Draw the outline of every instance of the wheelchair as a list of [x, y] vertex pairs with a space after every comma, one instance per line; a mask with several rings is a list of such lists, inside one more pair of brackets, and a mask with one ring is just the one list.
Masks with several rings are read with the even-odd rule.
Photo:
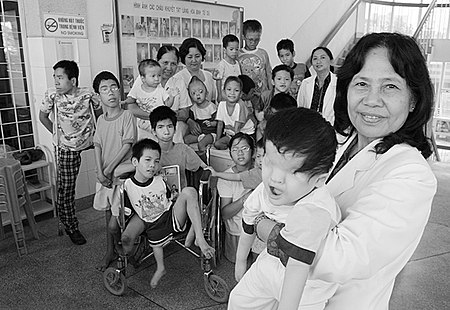
[[[214, 274], [213, 269], [221, 260], [223, 251], [223, 224], [221, 221], [220, 209], [217, 190], [213, 183], [218, 180], [210, 177], [210, 170], [201, 171], [200, 179], [198, 176], [199, 172], [188, 174], [188, 184], [193, 184], [191, 180], [199, 179], [198, 186], [194, 186], [198, 191], [199, 203], [203, 234], [206, 240], [215, 250], [215, 256], [209, 259], [200, 254], [185, 246], [183, 242], [186, 232], [179, 233], [175, 234], [167, 244], [174, 242], [192, 254], [200, 260], [203, 272], [204, 288], [208, 296], [213, 300], [219, 303], [223, 303], [227, 302], [230, 290], [226, 282], [219, 276]], [[103, 281], [107, 290], [114, 295], [120, 296], [125, 293], [127, 286], [126, 269], [130, 259], [124, 253], [119, 242], [117, 251], [119, 255], [116, 267], [108, 267], [103, 274]], [[124, 192], [123, 182], [120, 187], [121, 205], [119, 212], [118, 223], [122, 234], [125, 229]], [[138, 266], [154, 254], [150, 253], [141, 258], [136, 261]], [[145, 233], [138, 238], [146, 238]]]

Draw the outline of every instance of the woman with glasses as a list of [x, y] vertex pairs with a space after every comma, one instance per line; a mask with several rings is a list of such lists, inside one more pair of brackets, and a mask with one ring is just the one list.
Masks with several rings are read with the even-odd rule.
[[[242, 227], [242, 215], [243, 203], [251, 193], [251, 189], [245, 189], [241, 181], [231, 181], [223, 179], [219, 179], [217, 185], [220, 198], [220, 205], [223, 219], [226, 227], [224, 253], [225, 257], [231, 262], [235, 262], [238, 243]], [[226, 172], [239, 173], [250, 170], [253, 166], [253, 154], [255, 149], [254, 142], [251, 136], [243, 133], [238, 133], [230, 139], [229, 145], [230, 155], [235, 165], [224, 171]]]
[[303, 80], [298, 93], [297, 100], [298, 106], [312, 109], [322, 114], [322, 116], [332, 124], [334, 123], [334, 116], [333, 105], [336, 94], [336, 75], [332, 72], [333, 70], [332, 64], [333, 56], [330, 50], [325, 47], [316, 47], [311, 54], [311, 63], [316, 73], [317, 74]]

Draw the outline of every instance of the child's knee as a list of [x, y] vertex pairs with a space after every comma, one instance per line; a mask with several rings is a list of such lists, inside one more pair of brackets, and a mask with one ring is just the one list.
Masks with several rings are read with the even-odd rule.
[[183, 197], [187, 199], [197, 199], [197, 192], [195, 188], [193, 187], [187, 187], [183, 188], [178, 199], [181, 197]]
[[127, 247], [131, 246], [134, 242], [134, 237], [129, 235], [124, 232], [121, 237], [121, 241], [123, 246]]
[[110, 233], [115, 234], [119, 232], [119, 228], [116, 217], [112, 217], [110, 221], [109, 222], [108, 228]]

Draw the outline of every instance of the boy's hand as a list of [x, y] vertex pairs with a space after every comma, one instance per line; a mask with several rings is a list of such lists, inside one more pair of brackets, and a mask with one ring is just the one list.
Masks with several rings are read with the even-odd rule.
[[247, 269], [247, 265], [246, 261], [236, 261], [235, 268], [235, 279], [238, 283], [241, 280], [245, 273]]
[[219, 70], [218, 69], [214, 69], [212, 73], [214, 81], [215, 80], [221, 80], [222, 78]]
[[202, 132], [201, 131], [200, 125], [192, 119], [189, 119], [187, 123], [189, 127], [191, 134], [199, 136]]
[[217, 175], [217, 173], [212, 166], [207, 166], [203, 169], [206, 169], [210, 171], [211, 171], [211, 176], [216, 177]]
[[98, 172], [97, 174], [97, 178], [100, 183], [104, 186], [108, 188], [112, 188], [112, 181], [105, 176], [102, 172]]
[[174, 88], [169, 88], [168, 87], [167, 92], [169, 96], [169, 97], [173, 98], [179, 95], [180, 95], [180, 90], [176, 87]]

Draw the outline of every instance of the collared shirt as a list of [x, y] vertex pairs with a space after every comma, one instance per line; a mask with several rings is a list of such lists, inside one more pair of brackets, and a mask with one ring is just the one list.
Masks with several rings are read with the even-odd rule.
[[318, 112], [322, 113], [324, 97], [331, 80], [331, 77], [329, 73], [328, 75], [325, 79], [322, 88], [320, 88], [319, 83], [318, 77], [315, 78], [314, 92], [313, 95], [310, 109], [314, 110]]

